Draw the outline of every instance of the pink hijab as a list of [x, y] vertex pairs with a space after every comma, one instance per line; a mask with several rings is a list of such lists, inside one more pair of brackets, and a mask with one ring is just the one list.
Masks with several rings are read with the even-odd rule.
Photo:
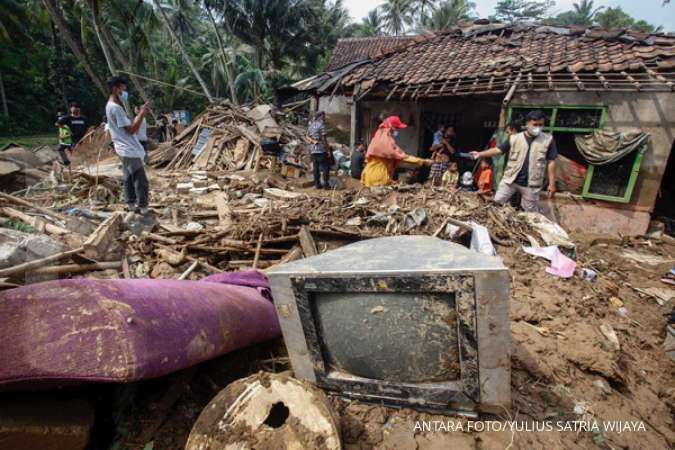
[[381, 123], [375, 135], [369, 144], [366, 156], [367, 161], [372, 157], [376, 157], [384, 159], [392, 159], [398, 161], [402, 161], [408, 156], [396, 143], [392, 133], [393, 129], [400, 129], [408, 127], [402, 122], [398, 116], [390, 116]]

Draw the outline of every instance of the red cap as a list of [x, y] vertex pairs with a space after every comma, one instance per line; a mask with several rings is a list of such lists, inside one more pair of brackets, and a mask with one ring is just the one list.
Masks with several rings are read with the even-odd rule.
[[403, 129], [407, 127], [407, 125], [401, 121], [401, 119], [396, 115], [392, 115], [385, 119], [382, 124], [382, 127], [388, 128]]

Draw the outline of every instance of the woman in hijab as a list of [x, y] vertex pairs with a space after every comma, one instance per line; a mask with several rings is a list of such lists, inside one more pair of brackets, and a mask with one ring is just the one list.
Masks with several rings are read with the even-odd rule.
[[431, 165], [432, 161], [411, 156], [405, 153], [397, 144], [395, 140], [398, 134], [398, 130], [406, 128], [407, 125], [401, 121], [399, 117], [394, 115], [387, 118], [380, 125], [368, 148], [366, 155], [366, 165], [362, 174], [361, 181], [364, 186], [373, 186], [386, 185], [390, 184], [395, 171], [401, 163], [406, 163], [418, 166], [425, 165]]

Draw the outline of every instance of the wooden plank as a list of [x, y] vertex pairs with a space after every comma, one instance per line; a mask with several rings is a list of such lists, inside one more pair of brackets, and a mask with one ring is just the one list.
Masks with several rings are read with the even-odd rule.
[[219, 222], [219, 229], [224, 230], [229, 230], [233, 225], [233, 214], [232, 210], [229, 205], [227, 195], [223, 192], [219, 191], [214, 194], [215, 203], [216, 205]]
[[121, 261], [115, 261], [111, 262], [100, 262], [85, 264], [70, 264], [44, 267], [40, 267], [29, 272], [32, 274], [52, 274], [81, 273], [99, 270], [119, 269], [122, 268], [123, 262]]
[[298, 238], [305, 257], [308, 257], [318, 255], [318, 250], [316, 246], [315, 242], [309, 230], [306, 226], [302, 226], [298, 234]]
[[99, 226], [87, 239], [83, 245], [85, 256], [91, 259], [98, 260], [104, 257], [107, 250], [111, 244], [119, 235], [119, 229], [122, 222], [122, 213], [115, 213], [99, 225]]
[[172, 140], [174, 144], [178, 142], [191, 133], [198, 127], [200, 126], [203, 120], [202, 116], [194, 121]]
[[57, 212], [50, 209], [41, 207], [23, 199], [14, 196], [0, 191], [0, 198], [11, 201], [17, 204], [31, 208], [44, 214], [48, 216], [59, 220], [65, 222], [67, 221], [67, 217]]

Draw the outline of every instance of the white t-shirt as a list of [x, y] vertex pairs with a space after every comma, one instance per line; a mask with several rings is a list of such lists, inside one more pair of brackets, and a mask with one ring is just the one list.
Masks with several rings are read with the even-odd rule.
[[138, 134], [136, 134], [140, 142], [143, 142], [148, 140], [147, 135], [147, 123], [145, 118], [144, 117], [137, 133]]
[[108, 101], [106, 108], [107, 123], [109, 128], [115, 151], [121, 157], [142, 158], [145, 156], [145, 152], [137, 136], [129, 133], [125, 128], [132, 125], [132, 121], [128, 117], [124, 108], [120, 105], [112, 101]]

